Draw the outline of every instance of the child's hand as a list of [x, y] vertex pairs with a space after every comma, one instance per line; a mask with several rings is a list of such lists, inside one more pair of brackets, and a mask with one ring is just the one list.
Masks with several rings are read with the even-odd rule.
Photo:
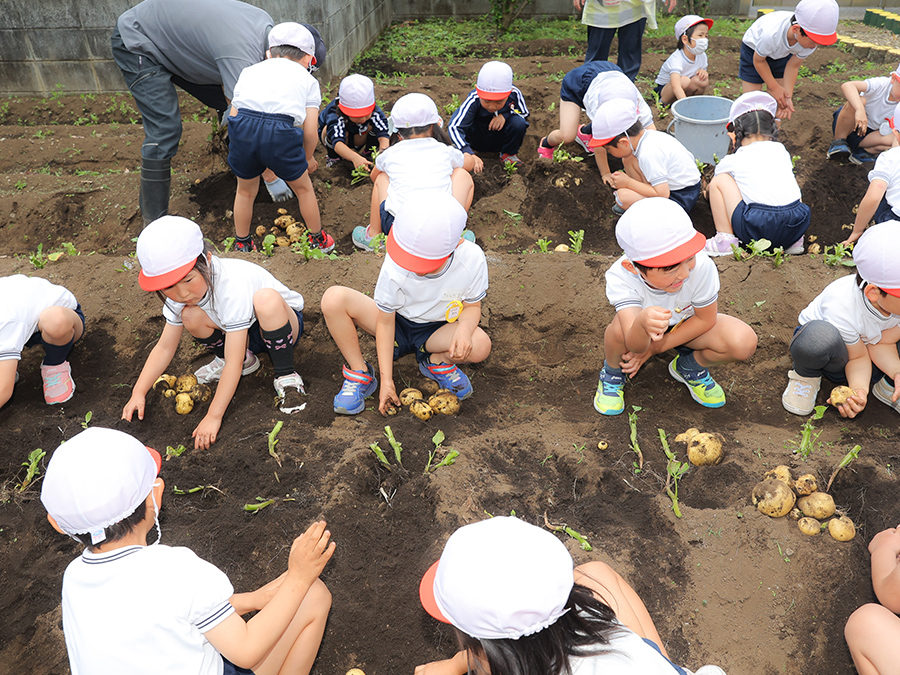
[[463, 362], [468, 358], [471, 353], [473, 345], [472, 344], [471, 335], [462, 335], [460, 330], [455, 331], [448, 350], [452, 359], [458, 362]]
[[381, 386], [379, 392], [379, 410], [382, 415], [386, 417], [389, 407], [400, 407], [401, 403], [397, 394], [393, 381], [388, 381], [382, 380]]
[[132, 396], [123, 408], [122, 419], [126, 420], [130, 422], [132, 419], [133, 413], [137, 412], [139, 421], [144, 419], [145, 397], [133, 393]]
[[855, 128], [860, 136], [865, 136], [867, 131], [868, 125], [867, 115], [866, 114], [864, 106], [861, 110], [855, 112]]
[[841, 245], [846, 246], [854, 243], [858, 240], [862, 233], [863, 232], [857, 232], [854, 230], [848, 237], [848, 238], [841, 242]]
[[329, 543], [330, 533], [326, 528], [326, 521], [319, 521], [314, 523], [300, 536], [295, 539], [291, 547], [288, 566], [288, 575], [299, 575], [311, 585], [319, 575], [332, 556], [336, 546], [334, 542]]
[[636, 375], [641, 367], [655, 351], [652, 346], [644, 352], [639, 354], [628, 351], [623, 354], [619, 366], [625, 374], [632, 378]]
[[873, 537], [868, 546], [868, 550], [870, 554], [874, 553], [876, 549], [883, 547], [888, 547], [896, 555], [900, 554], [900, 525], [896, 528], [889, 528], [880, 532]]
[[651, 341], [660, 341], [669, 327], [669, 320], [671, 316], [671, 311], [655, 306], [650, 306], [641, 311], [639, 317], [641, 325], [650, 337]]
[[614, 181], [612, 177], [613, 173], [606, 173], [601, 176], [603, 182], [612, 188], [616, 188], [615, 187]]
[[701, 69], [695, 74], [701, 84], [708, 84], [708, 73], [705, 69]]
[[201, 449], [206, 450], [216, 441], [218, 431], [221, 425], [221, 419], [214, 418], [207, 414], [195, 429], [192, 434], [195, 440], [195, 449]]
[[627, 175], [624, 171], [616, 171], [610, 175], [610, 184], [615, 189], [628, 187], [630, 183], [633, 179]]
[[459, 651], [453, 658], [449, 659], [436, 661], [416, 666], [415, 671], [415, 675], [463, 675], [469, 671], [466, 651]]
[[[837, 406], [838, 410], [842, 417], [849, 418], [853, 418], [865, 408], [867, 401], [867, 393], [862, 389], [856, 389], [856, 394], [848, 398], [846, 403]], [[831, 404], [830, 398], [826, 401]]]
[[503, 115], [495, 115], [491, 120], [488, 127], [490, 131], [500, 131], [504, 127], [506, 119]]
[[361, 167], [368, 169], [372, 166], [372, 162], [365, 158], [360, 155], [355, 156], [352, 161], [355, 170]]
[[312, 155], [307, 156], [308, 168], [308, 173], [311, 174], [315, 172], [318, 168], [318, 162]]
[[473, 158], [472, 163], [472, 168], [471, 172], [477, 174], [482, 172], [484, 167], [484, 163], [482, 159], [476, 155], [472, 155]]

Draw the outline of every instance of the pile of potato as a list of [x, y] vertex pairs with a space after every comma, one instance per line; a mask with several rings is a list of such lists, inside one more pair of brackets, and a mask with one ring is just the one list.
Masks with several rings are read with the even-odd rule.
[[282, 247], [286, 247], [301, 240], [302, 236], [305, 231], [305, 227], [288, 214], [287, 210], [279, 207], [278, 212], [279, 216], [274, 221], [274, 227], [268, 229], [263, 225], [258, 226], [255, 232], [258, 237], [263, 238], [268, 234], [273, 234], [276, 238], [276, 244]]
[[[427, 421], [435, 414], [454, 415], [460, 411], [461, 405], [457, 396], [447, 389], [440, 389], [434, 380], [426, 380], [421, 383], [419, 388], [407, 388], [400, 392], [399, 397], [402, 405], [408, 407], [409, 411], [423, 421]], [[392, 407], [388, 409], [390, 415], [399, 413], [399, 408]], [[430, 394], [429, 398], [425, 400], [425, 394]]]
[[851, 541], [855, 535], [855, 524], [845, 515], [837, 512], [832, 496], [818, 490], [816, 477], [811, 474], [805, 474], [794, 480], [789, 467], [785, 465], [780, 465], [766, 473], [761, 481], [752, 490], [752, 502], [760, 512], [774, 518], [788, 516], [797, 521], [800, 532], [813, 537], [827, 527], [830, 535], [838, 541]]
[[190, 413], [193, 409], [195, 402], [205, 402], [209, 400], [212, 394], [210, 387], [205, 384], [199, 384], [196, 377], [193, 373], [177, 376], [166, 374], [161, 375], [153, 385], [153, 389], [159, 392], [166, 398], [173, 398], [176, 412], [183, 415]]

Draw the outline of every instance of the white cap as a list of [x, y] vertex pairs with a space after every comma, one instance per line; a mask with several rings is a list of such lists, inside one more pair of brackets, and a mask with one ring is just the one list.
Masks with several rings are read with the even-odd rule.
[[361, 74], [350, 74], [342, 80], [339, 87], [339, 97], [338, 106], [341, 111], [350, 116], [362, 116], [370, 114], [375, 109], [375, 100], [374, 85], [371, 79]]
[[443, 124], [435, 103], [427, 94], [417, 93], [409, 93], [397, 100], [392, 109], [390, 119], [394, 129], [400, 129], [424, 126], [437, 123]]
[[621, 98], [609, 99], [599, 106], [592, 120], [592, 139], [589, 143], [590, 148], [605, 145], [616, 136], [623, 133], [637, 122], [640, 114], [636, 101], [632, 99]]
[[713, 20], [704, 18], [698, 15], [689, 14], [682, 17], [676, 22], [674, 30], [676, 39], [680, 40], [681, 36], [685, 34], [688, 29], [699, 23], [706, 23], [708, 28], [712, 28], [713, 24]]
[[81, 432], [59, 446], [52, 455], [42, 483], [41, 500], [48, 513], [62, 530], [70, 535], [91, 533], [94, 544], [100, 543], [105, 537], [103, 530], [131, 515], [150, 493], [158, 474], [161, 464], [160, 454], [124, 432], [100, 427], [92, 427]]
[[856, 270], [863, 279], [893, 296], [900, 297], [900, 248], [900, 222], [892, 219], [870, 227], [865, 231], [853, 248], [853, 258], [856, 264]]
[[835, 0], [800, 0], [794, 11], [795, 21], [816, 44], [825, 46], [833, 44], [837, 41], [836, 30], [839, 18], [839, 6]]
[[313, 55], [313, 61], [315, 64], [316, 46], [316, 42], [314, 36], [307, 27], [295, 22], [283, 22], [275, 25], [271, 30], [268, 37], [269, 48], [285, 45], [297, 48], [307, 54]]
[[751, 111], [760, 110], [768, 112], [774, 117], [777, 111], [777, 101], [769, 94], [762, 91], [751, 91], [741, 95], [733, 102], [729, 112], [728, 124], [731, 124], [740, 116]]
[[640, 106], [641, 94], [632, 81], [620, 71], [608, 71], [601, 77], [594, 78], [584, 96], [584, 107], [589, 117], [593, 120], [600, 106], [607, 101], [618, 98], [629, 100], [634, 100], [636, 105]]
[[467, 635], [479, 639], [516, 639], [536, 633], [551, 625], [564, 614], [573, 585], [573, 561], [566, 547], [550, 532], [513, 517], [496, 517], [459, 528], [447, 541], [439, 561], [430, 568], [420, 583], [420, 599], [424, 607], [434, 618], [454, 626]]
[[427, 190], [417, 192], [404, 202], [397, 212], [386, 242], [386, 250], [389, 257], [402, 268], [420, 274], [427, 274], [440, 268], [458, 246], [467, 220], [467, 212], [450, 193]]
[[502, 100], [508, 97], [511, 92], [513, 84], [513, 71], [509, 65], [500, 61], [490, 61], [483, 65], [479, 72], [476, 85], [476, 90], [479, 97], [488, 100]]
[[630, 206], [617, 223], [615, 232], [617, 241], [630, 261], [649, 267], [666, 267], [678, 264], [694, 255], [704, 248], [706, 240], [704, 236], [695, 230], [689, 217], [684, 209], [670, 199], [659, 197], [643, 198]]
[[184, 217], [167, 215], [150, 223], [139, 235], [137, 245], [137, 256], [142, 269], [139, 274], [139, 286], [146, 291], [155, 291], [170, 287], [182, 279], [194, 267], [197, 257], [204, 252], [204, 241], [202, 233], [196, 223]]

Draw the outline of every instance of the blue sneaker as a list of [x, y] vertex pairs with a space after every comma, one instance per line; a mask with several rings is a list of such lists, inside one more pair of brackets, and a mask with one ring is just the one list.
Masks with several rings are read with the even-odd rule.
[[352, 240], [355, 247], [367, 252], [373, 252], [375, 247], [374, 242], [375, 238], [368, 235], [368, 226], [356, 226], [352, 233]]
[[334, 411], [339, 414], [353, 415], [362, 412], [365, 408], [365, 399], [375, 393], [378, 383], [371, 365], [367, 363], [367, 372], [350, 370], [345, 364], [342, 372], [344, 381], [341, 391], [334, 397]]
[[848, 159], [852, 151], [845, 139], [834, 139], [830, 144], [826, 152], [826, 158], [831, 159], [844, 160]]
[[877, 160], [876, 156], [863, 149], [859, 148], [850, 154], [849, 161], [856, 165], [862, 165], [866, 163], [873, 163]]
[[471, 395], [473, 391], [471, 384], [467, 376], [454, 364], [435, 364], [423, 362], [419, 363], [419, 371], [427, 378], [437, 381], [440, 387], [450, 390], [461, 400], [465, 399]]
[[624, 373], [616, 374], [608, 372], [605, 363], [600, 372], [598, 386], [593, 401], [594, 408], [601, 414], [610, 416], [621, 414], [624, 409], [624, 387], [626, 379]]
[[461, 236], [465, 240], [474, 243], [476, 239], [474, 232], [468, 229], [464, 229]]
[[669, 372], [674, 379], [684, 384], [688, 389], [693, 399], [705, 407], [716, 408], [724, 406], [725, 402], [725, 395], [720, 385], [713, 380], [707, 369], [703, 368], [696, 370], [688, 370], [680, 368], [679, 363], [681, 355], [677, 355], [669, 364], [668, 368]]

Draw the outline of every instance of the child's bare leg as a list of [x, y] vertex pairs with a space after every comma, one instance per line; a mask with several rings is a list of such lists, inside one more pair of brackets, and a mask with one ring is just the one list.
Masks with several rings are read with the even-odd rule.
[[260, 329], [264, 331], [275, 331], [290, 323], [295, 342], [299, 332], [299, 322], [296, 314], [277, 291], [269, 288], [257, 290], [253, 297], [253, 305], [259, 324]]
[[380, 205], [386, 198], [390, 182], [388, 176], [382, 172], [375, 178], [373, 186], [370, 213], [370, 221], [368, 231], [369, 236], [373, 237], [382, 232], [380, 214]]
[[332, 286], [325, 291], [320, 303], [323, 316], [332, 337], [350, 369], [358, 371], [367, 371], [367, 366], [361, 352], [357, 327], [373, 336], [375, 332], [378, 310], [373, 299], [353, 289], [339, 286]]
[[454, 198], [468, 211], [471, 206], [474, 196], [474, 182], [470, 173], [462, 168], [455, 168], [451, 175], [452, 193]]
[[300, 213], [306, 227], [310, 233], [315, 234], [319, 233], [322, 229], [319, 209], [315, 194], [308, 171], [306, 171], [297, 179], [288, 182], [288, 184], [296, 195], [298, 199]]
[[887, 675], [899, 672], [894, 647], [900, 639], [900, 618], [882, 605], [871, 603], [862, 606], [852, 613], [845, 627], [844, 634], [856, 668], [859, 675]]
[[182, 322], [185, 328], [193, 337], [201, 339], [207, 338], [211, 336], [215, 330], [219, 330], [217, 326], [212, 322], [207, 314], [203, 310], [196, 306], [185, 306], [182, 311]]
[[855, 129], [855, 113], [852, 107], [849, 103], [845, 103], [841, 108], [836, 121], [834, 132], [834, 139], [846, 139], [849, 134]]
[[233, 210], [234, 212], [235, 232], [237, 237], [242, 238], [249, 236], [253, 210], [253, 205], [259, 189], [259, 177], [252, 179], [237, 178], [237, 183], [238, 181]]
[[882, 136], [878, 131], [866, 135], [860, 142], [858, 146], [872, 152], [883, 152], [892, 148], [892, 134], [888, 136]]
[[626, 209], [638, 201], [644, 198], [643, 195], [633, 190], [626, 188], [619, 188], [616, 192], [617, 196], [623, 207]]
[[745, 93], [753, 91], [761, 91], [765, 85], [762, 83], [753, 83], [741, 80], [742, 89], [742, 93]]
[[714, 327], [685, 345], [694, 350], [694, 357], [701, 366], [708, 367], [738, 361], [744, 361], [750, 358], [756, 350], [758, 337], [751, 327], [737, 318], [719, 313]]
[[622, 357], [627, 349], [625, 343], [625, 339], [624, 332], [620, 318], [617, 313], [605, 330], [604, 347], [604, 354], [605, 362], [611, 367], [616, 369], [621, 368]]
[[682, 77], [682, 86], [687, 96], [702, 95], [706, 91], [708, 84], [708, 79], [701, 80], [697, 75], [690, 78]]
[[674, 92], [674, 89], [670, 81], [665, 84], [660, 92], [659, 97], [660, 102], [670, 106], [677, 98]]
[[708, 188], [708, 197], [717, 232], [734, 234], [731, 218], [734, 211], [738, 204], [742, 199], [742, 194], [731, 174], [718, 174], [710, 182]]
[[74, 310], [57, 306], [45, 308], [39, 315], [38, 328], [43, 340], [49, 344], [62, 346], [78, 340], [83, 335], [83, 327], [81, 319]]
[[479, 363], [483, 361], [489, 356], [491, 349], [491, 341], [488, 335], [479, 327], [472, 334], [472, 349], [468, 357], [464, 359], [456, 359], [451, 357], [449, 350], [453, 336], [458, 324], [454, 323], [443, 326], [430, 336], [426, 343], [425, 348], [433, 357], [432, 361], [439, 363]]
[[559, 115], [560, 121], [560, 128], [552, 131], [547, 137], [547, 143], [552, 147], [562, 144], [574, 142], [581, 117], [581, 108], [575, 103], [568, 101], [560, 101]]
[[262, 661], [252, 668], [254, 675], [308, 675], [319, 650], [333, 596], [322, 581], [317, 579], [308, 591], [290, 624], [271, 650]]

